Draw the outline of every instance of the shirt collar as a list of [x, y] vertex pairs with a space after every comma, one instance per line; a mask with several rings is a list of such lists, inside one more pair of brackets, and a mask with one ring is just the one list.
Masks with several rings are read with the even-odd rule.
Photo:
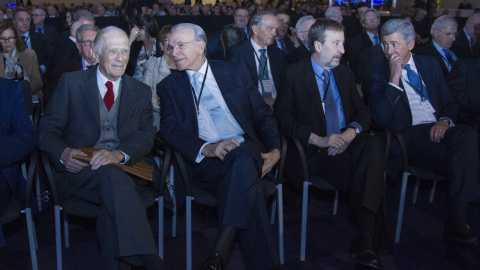
[[410, 58], [408, 62], [405, 64], [409, 64], [410, 65], [410, 69], [418, 73], [416, 67], [415, 62], [414, 62], [412, 53], [410, 53]]
[[464, 26], [463, 30], [466, 35], [467, 38], [470, 42], [471, 40], [471, 38], [466, 31], [465, 27]]
[[260, 49], [266, 49], [266, 47], [264, 48], [260, 47], [253, 39], [250, 39], [250, 41], [253, 47], [256, 52], [259, 52]]
[[208, 65], [208, 62], [206, 58], [205, 57], [205, 61], [201, 67], [198, 71], [188, 70], [186, 70], [186, 72], [188, 76], [190, 81], [193, 81], [193, 74], [197, 72], [199, 72], [201, 74], [205, 75], [206, 69]]
[[118, 80], [114, 81], [109, 80], [108, 78], [103, 75], [100, 71], [99, 66], [97, 68], [97, 81], [98, 81], [100, 85], [106, 85], [104, 84], [108, 81], [111, 81], [113, 84], [113, 88], [115, 89], [119, 89], [118, 88], [122, 79], [122, 77], [121, 76]]
[[323, 72], [325, 69], [314, 61], [313, 57], [311, 57], [311, 61], [313, 69], [313, 70], [317, 76], [320, 76]]

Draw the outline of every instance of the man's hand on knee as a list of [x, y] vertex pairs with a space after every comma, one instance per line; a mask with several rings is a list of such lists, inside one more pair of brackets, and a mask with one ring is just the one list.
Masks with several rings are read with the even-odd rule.
[[223, 161], [224, 158], [226, 154], [234, 149], [239, 146], [240, 146], [240, 143], [236, 140], [232, 138], [232, 139], [227, 140], [218, 142], [219, 143], [211, 144], [207, 144], [202, 150], [202, 154], [207, 157], [216, 157]]
[[77, 173], [81, 170], [89, 165], [88, 163], [85, 163], [73, 158], [73, 155], [83, 156], [87, 156], [86, 154], [81, 151], [77, 149], [67, 147], [63, 152], [61, 156], [61, 160], [67, 172], [73, 173]]
[[104, 165], [109, 164], [117, 164], [121, 162], [124, 158], [124, 155], [119, 151], [118, 150], [114, 151], [110, 151], [103, 149], [93, 153], [90, 163], [92, 170], [95, 170]]
[[264, 163], [262, 167], [262, 178], [269, 172], [271, 171], [274, 166], [278, 161], [280, 158], [280, 151], [277, 149], [273, 149], [273, 150], [267, 153], [261, 153], [261, 156], [264, 161]]

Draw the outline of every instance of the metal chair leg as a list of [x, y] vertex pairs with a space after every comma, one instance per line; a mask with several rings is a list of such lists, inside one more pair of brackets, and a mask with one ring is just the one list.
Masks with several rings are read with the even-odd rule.
[[395, 243], [399, 243], [400, 239], [401, 229], [403, 220], [403, 216], [405, 201], [406, 189], [409, 175], [408, 172], [403, 172], [400, 200], [398, 211], [397, 221], [395, 237]]
[[278, 184], [277, 187], [277, 201], [276, 199], [278, 206], [278, 234], [279, 248], [279, 252], [280, 264], [284, 264], [284, 240], [283, 219], [283, 195], [282, 197], [283, 191], [282, 184]]
[[300, 261], [305, 261], [306, 245], [306, 238], [307, 220], [308, 200], [308, 190], [310, 183], [304, 180], [303, 185], [303, 191], [302, 208], [302, 212], [301, 233], [301, 242], [300, 257]]
[[56, 249], [56, 256], [57, 266], [57, 270], [62, 270], [62, 255], [61, 236], [61, 232], [60, 215], [61, 208], [57, 205], [55, 207], [54, 205], [55, 223], [55, 229]]
[[32, 217], [31, 208], [25, 208], [25, 211], [27, 223], [27, 227], [29, 243], [31, 259], [32, 263], [32, 269], [34, 270], [38, 270], [37, 254], [36, 251], [38, 247], [37, 246], [36, 236], [35, 232], [35, 228]]
[[[174, 191], [171, 195], [173, 203], [173, 207], [172, 224], [172, 237], [176, 237], [176, 229], [177, 211], [177, 207], [176, 202], [175, 193]], [[174, 168], [172, 164], [170, 167], [169, 174], [169, 178], [167, 179], [171, 179], [172, 182], [174, 182]]]
[[191, 205], [192, 197], [190, 196], [186, 196], [186, 269], [188, 270], [192, 270], [192, 233], [191, 228], [192, 224]]
[[164, 232], [164, 197], [160, 195], [157, 199], [158, 203], [158, 220], [159, 224], [158, 229], [158, 253], [159, 257], [163, 259], [163, 252], [164, 244], [163, 240]]
[[68, 214], [65, 212], [63, 212], [64, 230], [65, 244], [65, 248], [69, 248], [69, 229], [68, 218]]
[[416, 178], [416, 182], [415, 183], [413, 195], [412, 200], [412, 204], [416, 204], [418, 192], [420, 179], [418, 178]]

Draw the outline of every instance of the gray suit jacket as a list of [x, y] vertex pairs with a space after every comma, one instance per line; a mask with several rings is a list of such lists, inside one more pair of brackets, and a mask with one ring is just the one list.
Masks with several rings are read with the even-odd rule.
[[[46, 151], [58, 169], [64, 168], [59, 161], [64, 149], [68, 147], [76, 148], [81, 147], [93, 147], [99, 139], [100, 133], [99, 92], [97, 84], [96, 68], [90, 70], [73, 72], [64, 74], [48, 106], [40, 123], [39, 130], [40, 135], [39, 142], [40, 149]], [[153, 146], [155, 129], [152, 120], [151, 90], [145, 85], [127, 75], [122, 76], [117, 128], [120, 144], [116, 149], [130, 155], [130, 160], [127, 165], [133, 164], [149, 154]]]

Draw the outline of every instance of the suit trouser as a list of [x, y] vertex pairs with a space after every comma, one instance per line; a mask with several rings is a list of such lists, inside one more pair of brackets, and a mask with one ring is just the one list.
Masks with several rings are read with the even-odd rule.
[[250, 140], [248, 140], [227, 154], [223, 161], [216, 158], [205, 158], [194, 167], [193, 179], [198, 186], [216, 195], [218, 204], [218, 216], [221, 224], [234, 227], [239, 229], [239, 235], [242, 248], [249, 269], [257, 269], [270, 268], [278, 265], [279, 260], [268, 219], [268, 213], [266, 208], [267, 194], [264, 184], [264, 180], [260, 180], [263, 162], [261, 158], [262, 146]]
[[146, 214], [145, 207], [142, 200], [135, 189], [135, 182], [119, 167], [112, 165], [105, 165], [95, 170], [91, 170], [90, 165], [76, 174], [66, 173], [62, 174], [57, 184], [60, 192], [65, 191], [62, 197], [76, 196], [87, 201], [100, 204], [100, 213], [97, 219], [97, 233], [102, 251], [101, 253], [102, 261], [101, 269], [118, 269], [119, 265], [118, 259], [124, 260], [132, 264], [137, 265], [142, 263], [140, 259], [137, 255], [146, 254], [156, 254], [157, 251], [153, 236]]
[[351, 142], [345, 151], [334, 156], [329, 156], [326, 148], [320, 149], [311, 155], [308, 159], [308, 164], [310, 176], [319, 175], [341, 191], [349, 192], [350, 200], [350, 207], [352, 210], [364, 207], [375, 213], [379, 210], [380, 204], [384, 196], [385, 183], [384, 178], [385, 165], [383, 153], [383, 147], [377, 138], [366, 133], [361, 133]]
[[478, 139], [475, 130], [467, 126], [458, 125], [447, 129], [443, 139], [439, 143], [431, 142], [429, 132], [434, 123], [414, 126], [403, 131], [402, 135], [406, 144], [408, 158], [411, 165], [420, 167], [440, 175], [446, 176], [448, 180], [449, 197], [450, 203], [461, 202], [477, 202], [479, 198], [479, 171]]

